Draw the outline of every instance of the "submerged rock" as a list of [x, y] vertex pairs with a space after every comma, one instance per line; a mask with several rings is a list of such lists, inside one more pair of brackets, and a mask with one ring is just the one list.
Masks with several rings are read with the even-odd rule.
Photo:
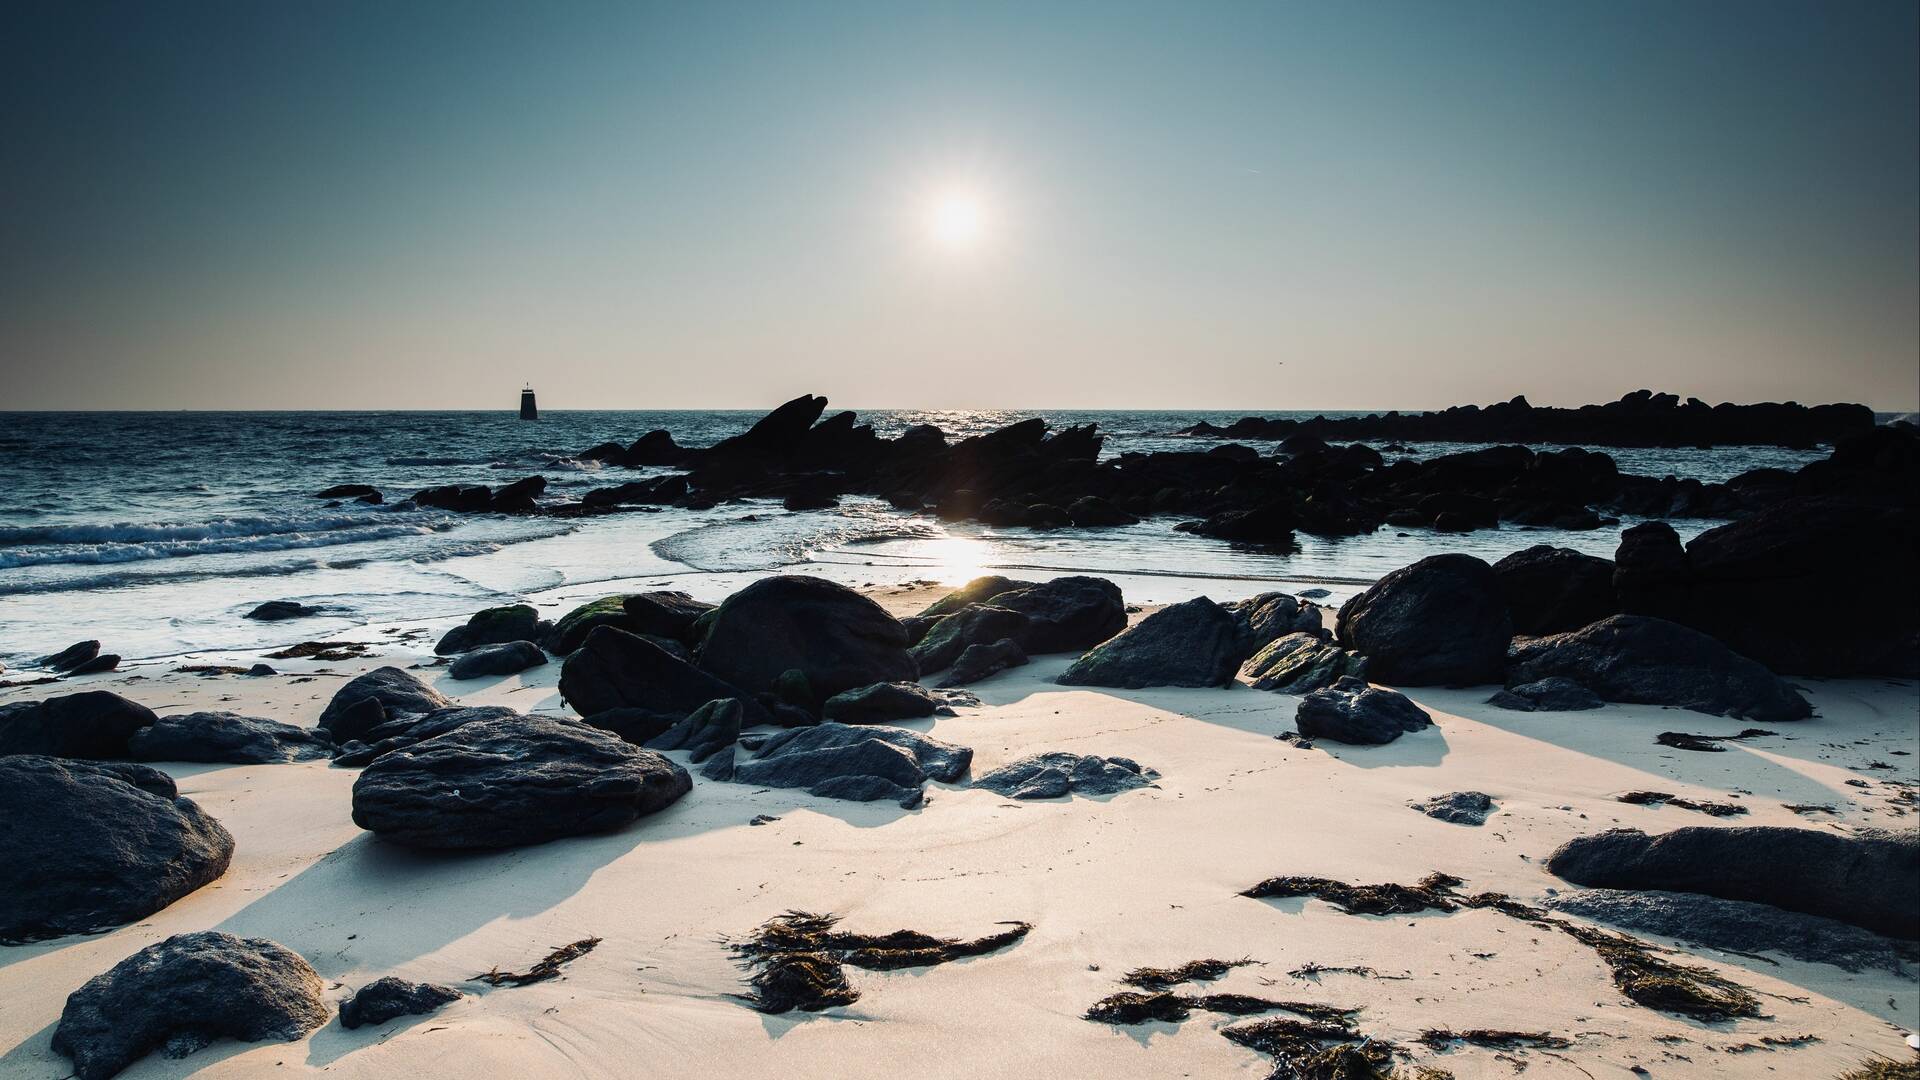
[[108, 929], [144, 918], [224, 874], [234, 849], [231, 834], [190, 800], [179, 797], [172, 778], [146, 765], [79, 761], [27, 754], [0, 757], [0, 941], [19, 942]]
[[329, 757], [334, 746], [324, 731], [221, 711], [205, 711], [159, 717], [153, 725], [138, 730], [129, 741], [129, 757], [141, 761], [254, 764], [291, 762]]
[[1499, 681], [1513, 626], [1494, 570], [1480, 559], [1462, 553], [1431, 556], [1388, 575], [1340, 607], [1335, 633], [1340, 644], [1369, 657], [1369, 678], [1395, 685], [1478, 684]]
[[955, 661], [944, 679], [938, 684], [940, 688], [948, 689], [974, 683], [1006, 669], [1025, 665], [1030, 661], [1024, 651], [1014, 639], [1004, 638], [990, 644], [977, 644], [968, 646]]
[[851, 724], [870, 724], [931, 716], [945, 701], [917, 683], [901, 682], [897, 683], [880, 683], [854, 690], [846, 691], [827, 699], [821, 714], [828, 720]]
[[0, 706], [0, 754], [38, 754], [87, 759], [115, 759], [128, 757], [128, 741], [137, 731], [154, 723], [158, 717], [147, 707], [108, 691], [90, 691]]
[[431, 1013], [463, 996], [459, 990], [436, 984], [410, 982], [393, 976], [386, 976], [366, 985], [340, 1004], [340, 1021], [343, 1028], [353, 1029], [365, 1025], [376, 1025], [403, 1015], [422, 1015]]
[[738, 698], [751, 716], [749, 723], [765, 723], [765, 711], [741, 689], [674, 656], [652, 640], [611, 626], [596, 627], [583, 645], [565, 660], [557, 687], [574, 711], [586, 716], [618, 709], [636, 709], [682, 718], [713, 699]]
[[1150, 785], [1160, 774], [1126, 758], [1075, 755], [1069, 752], [1049, 752], [1017, 760], [976, 779], [974, 785], [1014, 799], [1043, 799], [1075, 794], [1091, 796], [1109, 795]]
[[1232, 615], [1205, 596], [1165, 607], [1085, 654], [1057, 679], [1060, 684], [1126, 688], [1165, 686], [1214, 687], [1230, 684], [1241, 659], [1240, 631]]
[[1643, 616], [1616, 615], [1575, 631], [1515, 643], [1510, 656], [1509, 683], [1519, 685], [1561, 675], [1592, 691], [1605, 701], [1676, 706], [1703, 712], [1769, 722], [1795, 721], [1811, 715], [1811, 707], [1797, 692], [1758, 663], [1738, 655], [1708, 635], [1665, 620]]
[[1462, 791], [1435, 795], [1424, 800], [1409, 802], [1408, 806], [1434, 819], [1450, 823], [1474, 826], [1482, 825], [1495, 807], [1491, 797], [1485, 793], [1473, 791]]
[[925, 781], [954, 782], [967, 773], [973, 751], [904, 729], [879, 726], [853, 726], [829, 722], [813, 727], [792, 729], [774, 736], [762, 745], [756, 758], [735, 763], [733, 778], [736, 782], [783, 788], [802, 788], [812, 795], [856, 801], [892, 800], [909, 809], [922, 803]]
[[1241, 673], [1249, 678], [1254, 689], [1290, 694], [1302, 694], [1326, 688], [1343, 678], [1366, 679], [1368, 663], [1365, 657], [1326, 642], [1318, 635], [1308, 632], [1296, 632], [1282, 636], [1260, 649], [1241, 667]]
[[69, 995], [52, 1040], [52, 1049], [72, 1059], [77, 1080], [105, 1080], [157, 1048], [171, 1057], [182, 1057], [225, 1037], [247, 1042], [298, 1040], [325, 1023], [329, 1013], [320, 978], [303, 958], [275, 942], [211, 931], [175, 935], [135, 953]]
[[368, 765], [353, 785], [354, 823], [392, 842], [423, 848], [497, 848], [540, 843], [565, 836], [610, 831], [668, 806], [692, 788], [687, 771], [657, 753], [633, 747], [607, 732], [579, 723], [510, 714], [475, 720], [405, 748], [386, 753]]
[[1421, 730], [1432, 725], [1431, 717], [1405, 696], [1395, 691], [1370, 686], [1358, 679], [1342, 678], [1331, 687], [1309, 693], [1300, 700], [1295, 717], [1297, 732], [1306, 738], [1323, 738], [1355, 745], [1379, 745], [1392, 742], [1405, 733]]
[[277, 621], [315, 616], [322, 612], [319, 608], [288, 600], [276, 600], [262, 603], [247, 613], [244, 617], [251, 620], [270, 621]]
[[513, 674], [548, 663], [546, 655], [539, 646], [530, 641], [516, 641], [500, 644], [482, 645], [462, 653], [449, 666], [449, 674], [453, 679], [462, 680]]
[[354, 678], [337, 691], [315, 725], [330, 735], [337, 744], [358, 738], [376, 726], [403, 714], [422, 714], [451, 706], [453, 702], [405, 670], [392, 666], [382, 666]]
[[1499, 708], [1522, 712], [1545, 711], [1551, 712], [1592, 710], [1603, 707], [1603, 700], [1590, 690], [1569, 678], [1554, 676], [1527, 683], [1522, 683], [1495, 693], [1487, 702]]
[[913, 681], [919, 673], [907, 649], [905, 628], [875, 602], [840, 584], [813, 577], [782, 575], [760, 579], [729, 597], [710, 615], [697, 666], [716, 677], [751, 692], [772, 692], [784, 672], [800, 671], [818, 702], [847, 690], [882, 682]]

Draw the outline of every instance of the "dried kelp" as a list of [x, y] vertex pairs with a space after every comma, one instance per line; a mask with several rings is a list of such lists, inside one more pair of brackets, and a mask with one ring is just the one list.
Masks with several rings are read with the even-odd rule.
[[299, 643], [277, 651], [264, 654], [269, 659], [296, 659], [305, 658], [331, 662], [365, 657], [370, 646], [366, 643], [347, 641], [308, 641]]
[[1461, 879], [1437, 871], [1412, 886], [1390, 883], [1371, 885], [1354, 885], [1320, 877], [1294, 876], [1270, 878], [1244, 891], [1239, 895], [1254, 898], [1314, 897], [1331, 903], [1346, 913], [1375, 915], [1410, 914], [1428, 911], [1450, 912], [1457, 909], [1457, 897], [1450, 896], [1450, 891], [1462, 883]]
[[483, 981], [495, 986], [506, 984], [518, 986], [544, 981], [557, 977], [564, 965], [592, 951], [604, 939], [593, 937], [580, 940], [555, 950], [525, 972], [503, 972], [497, 966], [488, 972], [472, 977], [472, 981]]
[[1114, 994], [1095, 1003], [1084, 1015], [1087, 1020], [1120, 1025], [1129, 1025], [1152, 1021], [1179, 1022], [1188, 1018], [1193, 1010], [1243, 1016], [1275, 1011], [1286, 1011], [1332, 1026], [1351, 1028], [1351, 1017], [1359, 1012], [1359, 1008], [1343, 1008], [1308, 1002], [1277, 1001], [1244, 994], [1183, 995], [1165, 991], [1149, 992], [1128, 991]]
[[1719, 736], [1674, 732], [1663, 732], [1656, 736], [1657, 744], [1685, 750], [1703, 752], [1724, 752], [1725, 748], [1720, 743], [1776, 735], [1777, 733], [1762, 729], [1749, 728], [1733, 735]]
[[1392, 1080], [1392, 1058], [1396, 1048], [1390, 1043], [1357, 1036], [1350, 1027], [1282, 1018], [1271, 1018], [1224, 1028], [1221, 1033], [1231, 1041], [1275, 1058], [1275, 1067], [1270, 1080]]
[[854, 934], [835, 929], [840, 916], [793, 911], [770, 920], [748, 938], [731, 944], [732, 951], [757, 972], [748, 980], [753, 992], [743, 998], [760, 1012], [783, 1013], [793, 1009], [813, 1011], [854, 1002], [860, 994], [846, 981], [843, 964], [870, 970], [887, 970], [936, 965], [957, 959], [991, 953], [1021, 940], [1033, 927], [1025, 922], [1003, 923], [1010, 929], [973, 940], [941, 938], [916, 931], [900, 930], [881, 935]]
[[1837, 1080], [1920, 1080], [1920, 1061], [1913, 1060], [1899, 1061], [1883, 1058], [1863, 1063], [1859, 1066], [1841, 1075]]
[[1236, 961], [1224, 961], [1216, 959], [1206, 959], [1189, 962], [1174, 968], [1136, 968], [1122, 977], [1122, 982], [1145, 990], [1163, 990], [1186, 982], [1211, 981], [1220, 979], [1233, 969], [1256, 963], [1251, 958], [1244, 958]]
[[1545, 1032], [1522, 1032], [1494, 1029], [1470, 1029], [1462, 1032], [1446, 1029], [1426, 1029], [1417, 1040], [1433, 1049], [1442, 1049], [1461, 1043], [1494, 1049], [1526, 1049], [1531, 1048], [1566, 1049], [1572, 1046], [1571, 1040]]
[[1736, 803], [1704, 802], [1677, 796], [1671, 793], [1651, 791], [1633, 791], [1616, 796], [1616, 801], [1636, 805], [1669, 805], [1680, 808], [1693, 810], [1718, 817], [1742, 815], [1749, 812], [1747, 807]]

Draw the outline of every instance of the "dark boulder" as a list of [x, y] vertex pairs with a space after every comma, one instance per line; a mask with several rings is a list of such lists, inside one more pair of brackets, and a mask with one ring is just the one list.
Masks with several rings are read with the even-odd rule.
[[326, 1022], [329, 1012], [319, 976], [301, 956], [268, 939], [238, 937], [215, 930], [176, 935], [136, 952], [69, 995], [52, 1040], [52, 1049], [72, 1059], [77, 1080], [105, 1080], [156, 1049], [173, 1058], [186, 1056], [224, 1037], [246, 1042], [299, 1040]]
[[547, 482], [543, 476], [531, 476], [503, 486], [492, 492], [489, 508], [495, 512], [514, 514], [532, 513], [536, 508], [536, 499], [544, 492]]
[[386, 976], [368, 984], [342, 1002], [339, 1010], [341, 1026], [348, 1029], [380, 1024], [403, 1015], [425, 1015], [461, 998], [461, 992], [453, 988], [435, 984], [410, 982], [393, 976]]
[[1139, 518], [1119, 508], [1104, 498], [1088, 495], [1074, 500], [1065, 509], [1073, 526], [1081, 528], [1112, 527], [1138, 524]]
[[1597, 694], [1571, 679], [1555, 676], [1528, 683], [1523, 683], [1497, 692], [1486, 702], [1502, 709], [1527, 712], [1542, 711], [1552, 712], [1583, 711], [1601, 708], [1604, 702]]
[[144, 706], [108, 691], [90, 691], [0, 706], [0, 754], [45, 754], [63, 757], [94, 759], [115, 759], [128, 757], [128, 741], [135, 732], [156, 722], [155, 714]]
[[1567, 548], [1538, 545], [1508, 555], [1492, 565], [1511, 617], [1514, 634], [1537, 635], [1577, 629], [1621, 610], [1613, 587], [1614, 563]]
[[333, 486], [316, 493], [314, 497], [328, 499], [353, 499], [377, 503], [381, 501], [381, 493], [377, 488], [362, 484], [343, 484]]
[[1740, 954], [1776, 952], [1804, 962], [1829, 964], [1851, 972], [1875, 969], [1905, 975], [1912, 948], [1902, 942], [1829, 918], [1784, 910], [1769, 905], [1687, 893], [1650, 890], [1581, 889], [1547, 899], [1545, 907], [1638, 934], [1652, 934]]
[[950, 667], [968, 647], [1009, 638], [1020, 642], [1029, 632], [1033, 622], [1025, 614], [987, 603], [968, 606], [938, 619], [910, 651], [920, 675], [927, 676]]
[[1474, 826], [1482, 825], [1495, 807], [1490, 796], [1483, 792], [1462, 791], [1442, 794], [1409, 803], [1410, 807], [1434, 819], [1450, 823]]
[[1012, 667], [1023, 666], [1029, 662], [1026, 653], [1014, 639], [1004, 638], [990, 644], [977, 644], [968, 646], [955, 661], [940, 684], [940, 688], [954, 688], [974, 683]]
[[787, 671], [801, 671], [818, 702], [843, 691], [880, 682], [913, 681], [919, 672], [907, 650], [905, 629], [878, 604], [844, 586], [816, 577], [781, 575], [762, 579], [728, 597], [712, 615], [698, 657], [698, 667], [718, 678], [752, 692], [774, 691], [776, 681]]
[[925, 781], [955, 782], [966, 774], [973, 751], [901, 728], [823, 723], [817, 726], [793, 729], [774, 736], [760, 747], [757, 757], [736, 763], [732, 778], [737, 782], [771, 787], [803, 789], [816, 796], [857, 801], [892, 800], [909, 809], [923, 802]]
[[405, 670], [391, 666], [383, 666], [356, 677], [336, 692], [315, 725], [327, 733], [337, 744], [360, 738], [373, 727], [403, 714], [422, 714], [451, 706], [453, 702]]
[[420, 490], [411, 496], [411, 501], [418, 506], [467, 513], [487, 512], [493, 505], [491, 490], [483, 485], [444, 485]]
[[601, 626], [588, 635], [586, 643], [563, 663], [558, 688], [562, 696], [577, 713], [587, 716], [616, 709], [635, 708], [682, 718], [714, 699], [738, 698], [747, 706], [751, 723], [765, 723], [764, 712], [746, 692], [697, 668], [670, 653], [650, 639], [609, 626]]
[[692, 630], [696, 620], [713, 609], [715, 605], [692, 599], [687, 593], [672, 591], [650, 591], [627, 595], [621, 603], [630, 620], [626, 628], [636, 633], [675, 640], [690, 644], [694, 641]]
[[625, 741], [637, 746], [643, 746], [685, 719], [683, 715], [659, 712], [637, 707], [619, 707], [583, 716], [581, 722], [613, 733]]
[[648, 749], [686, 751], [693, 763], [703, 763], [718, 754], [726, 755], [712, 771], [719, 774], [712, 778], [724, 779], [731, 775], [732, 750], [740, 737], [745, 712], [739, 701], [731, 698], [711, 701], [698, 708], [686, 717], [646, 743]]
[[1402, 694], [1388, 689], [1372, 687], [1358, 679], [1344, 678], [1328, 688], [1311, 692], [1301, 699], [1295, 715], [1296, 728], [1301, 736], [1359, 745], [1379, 745], [1392, 742], [1405, 733], [1421, 730], [1432, 725], [1430, 716]]
[[1751, 902], [1831, 918], [1893, 937], [1920, 940], [1920, 833], [1862, 829], [1851, 835], [1821, 830], [1774, 826], [1715, 827], [1694, 825], [1653, 837], [1633, 829], [1616, 829], [1568, 841], [1546, 861], [1549, 871], [1574, 884], [1613, 889], [1651, 889], [1692, 893]]
[[99, 673], [115, 670], [121, 658], [118, 654], [111, 654], [103, 653], [70, 668], [65, 674], [70, 677]]
[[971, 580], [960, 589], [946, 595], [923, 610], [921, 616], [940, 616], [949, 615], [969, 606], [988, 602], [998, 595], [1020, 589], [1032, 587], [1035, 583], [998, 576], [986, 576]]
[[244, 617], [252, 620], [269, 621], [276, 621], [308, 617], [319, 614], [321, 609], [287, 600], [276, 600], [262, 603], [247, 613]]
[[138, 730], [128, 741], [129, 755], [133, 760], [204, 763], [266, 764], [325, 758], [332, 753], [332, 741], [324, 731], [222, 711], [203, 711], [159, 717], [153, 725]]
[[1018, 639], [1028, 654], [1085, 651], [1127, 628], [1127, 613], [1120, 588], [1108, 580], [1085, 576], [1066, 576], [992, 596], [992, 605], [1025, 614], [1031, 622], [1024, 636]]
[[507, 643], [484, 645], [465, 652], [455, 658], [448, 668], [450, 677], [457, 680], [465, 680], [491, 676], [501, 676], [513, 674], [546, 664], [547, 656], [539, 646], [530, 641], [515, 641]]
[[1303, 694], [1328, 687], [1343, 678], [1366, 679], [1368, 662], [1365, 657], [1324, 641], [1319, 635], [1302, 631], [1286, 635], [1271, 642], [1254, 654], [1241, 668], [1241, 673], [1248, 677], [1253, 688], [1289, 694]]
[[1676, 621], [1684, 620], [1688, 604], [1686, 592], [1690, 571], [1686, 554], [1676, 531], [1664, 521], [1651, 521], [1624, 529], [1615, 556], [1614, 590], [1622, 613], [1653, 616]]
[[691, 789], [691, 778], [684, 769], [656, 753], [631, 746], [608, 732], [575, 722], [514, 715], [479, 719], [376, 759], [364, 769], [352, 787], [354, 823], [390, 841], [411, 847], [460, 849], [508, 847], [541, 843], [562, 837], [614, 830], [670, 805]]
[[1268, 644], [1288, 634], [1303, 632], [1318, 636], [1322, 631], [1322, 612], [1317, 606], [1282, 592], [1269, 592], [1222, 605], [1233, 617], [1239, 632], [1241, 658], [1250, 657]]
[[931, 716], [945, 701], [917, 683], [881, 683], [840, 693], [828, 699], [823, 705], [822, 714], [827, 720], [850, 724], [873, 724]]
[[11, 943], [99, 931], [139, 920], [219, 877], [227, 868], [233, 849], [231, 834], [190, 800], [179, 797], [172, 778], [146, 765], [89, 762], [25, 754], [0, 757], [0, 942]]
[[1104, 796], [1151, 785], [1160, 774], [1128, 758], [1087, 756], [1057, 751], [1035, 755], [1012, 762], [975, 780], [974, 785], [1011, 798], [1022, 800], [1052, 798], [1070, 795]]
[[1057, 681], [1063, 685], [1139, 688], [1159, 686], [1212, 687], [1230, 684], [1241, 660], [1240, 631], [1232, 615], [1207, 597], [1199, 597], [1163, 608], [1081, 656]]
[[1513, 648], [1509, 665], [1509, 684], [1517, 686], [1557, 676], [1567, 678], [1611, 702], [1665, 705], [1765, 722], [1782, 722], [1807, 718], [1812, 712], [1806, 700], [1774, 674], [1701, 632], [1657, 618], [1619, 614], [1576, 631], [1520, 641]]
[[1475, 684], [1498, 681], [1513, 628], [1493, 569], [1478, 558], [1462, 554], [1434, 555], [1391, 573], [1341, 607], [1335, 628], [1338, 643], [1368, 657], [1371, 679], [1394, 685]]
[[540, 622], [536, 609], [528, 605], [518, 604], [490, 608], [474, 613], [465, 624], [450, 629], [435, 647], [435, 654], [448, 655], [483, 646], [524, 640], [531, 641], [541, 637]]
[[579, 649], [594, 629], [603, 626], [611, 626], [631, 633], [638, 632], [634, 620], [626, 613], [624, 593], [602, 597], [574, 608], [556, 622], [544, 643], [548, 650], [557, 655], [568, 655]]
[[57, 653], [41, 658], [37, 666], [57, 671], [68, 671], [101, 655], [101, 642], [97, 640], [88, 640], [73, 644]]
[[334, 764], [343, 767], [363, 766], [392, 751], [406, 748], [474, 721], [500, 717], [512, 718], [520, 715], [513, 709], [501, 706], [461, 707], [455, 706], [423, 714], [402, 714], [367, 731], [358, 739], [335, 748]]

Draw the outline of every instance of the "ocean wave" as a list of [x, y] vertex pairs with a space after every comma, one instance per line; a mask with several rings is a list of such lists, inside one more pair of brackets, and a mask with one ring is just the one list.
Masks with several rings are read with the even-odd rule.
[[844, 507], [842, 513], [850, 516], [806, 514], [747, 515], [740, 518], [685, 530], [654, 541], [649, 547], [658, 556], [702, 571], [763, 571], [808, 561], [816, 553], [844, 545], [861, 545], [901, 539], [929, 539], [942, 534], [934, 527], [895, 516], [864, 516], [857, 507]]
[[159, 543], [256, 537], [353, 529], [391, 523], [395, 509], [336, 514], [306, 514], [218, 518], [202, 522], [83, 524], [0, 527], [0, 549], [33, 545], [103, 545], [121, 543]]
[[66, 544], [55, 546], [26, 546], [0, 551], [0, 570], [46, 565], [122, 563], [210, 554], [286, 550], [330, 546], [414, 535], [429, 535], [438, 530], [452, 527], [450, 522], [379, 525], [311, 532], [300, 531], [185, 539]]

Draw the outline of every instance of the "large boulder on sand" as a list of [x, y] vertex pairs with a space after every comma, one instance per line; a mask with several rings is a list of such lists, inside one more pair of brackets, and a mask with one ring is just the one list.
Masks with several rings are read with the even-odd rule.
[[436, 645], [435, 652], [441, 655], [453, 654], [483, 646], [523, 640], [534, 640], [541, 636], [540, 622], [537, 610], [530, 605], [518, 604], [484, 609], [472, 615], [466, 623], [449, 630]]
[[670, 805], [692, 788], [687, 771], [655, 752], [639, 749], [604, 731], [580, 723], [513, 714], [480, 719], [378, 758], [365, 768], [352, 787], [354, 823], [394, 843], [423, 848], [497, 848], [540, 843], [560, 837], [613, 830]]
[[453, 702], [405, 670], [392, 666], [382, 666], [352, 679], [337, 691], [315, 725], [339, 743], [361, 738], [370, 730], [403, 714], [422, 714], [451, 706]]
[[1031, 620], [1024, 614], [990, 604], [975, 604], [937, 619], [910, 651], [922, 677], [944, 670], [953, 664], [965, 650], [976, 645], [989, 644], [1003, 639], [1022, 640], [1031, 628]]
[[400, 1016], [428, 1014], [462, 997], [461, 992], [453, 988], [435, 984], [411, 982], [394, 976], [386, 976], [369, 983], [340, 1004], [340, 1020], [342, 1028], [353, 1029], [365, 1025], [379, 1024]]
[[153, 725], [138, 730], [129, 741], [129, 757], [139, 761], [254, 764], [280, 763], [329, 757], [334, 747], [326, 732], [224, 711], [203, 711], [159, 717]]
[[904, 729], [880, 726], [852, 726], [831, 722], [782, 732], [761, 744], [757, 757], [734, 764], [732, 779], [736, 782], [771, 787], [803, 789], [816, 796], [856, 801], [892, 800], [909, 809], [923, 802], [925, 781], [953, 782], [964, 776], [970, 766], [973, 751]]
[[750, 692], [772, 692], [785, 672], [799, 671], [817, 702], [843, 691], [882, 682], [913, 681], [919, 672], [908, 652], [904, 627], [875, 602], [841, 585], [815, 577], [782, 575], [762, 579], [728, 597], [712, 615], [696, 662], [702, 670]]
[[1030, 624], [1023, 637], [1016, 639], [1028, 653], [1081, 652], [1106, 640], [1127, 627], [1127, 613], [1120, 588], [1108, 580], [1086, 576], [1066, 576], [992, 596], [992, 605], [1027, 615]]
[[109, 691], [86, 692], [0, 706], [0, 754], [38, 754], [87, 759], [119, 759], [128, 757], [128, 741], [135, 732], [154, 723], [157, 717], [150, 709]]
[[693, 599], [686, 592], [668, 591], [650, 591], [627, 595], [621, 604], [629, 620], [626, 628], [636, 633], [689, 643], [693, 643], [693, 626], [699, 618], [714, 609], [715, 605]]
[[163, 1049], [169, 1057], [182, 1057], [225, 1037], [247, 1042], [298, 1040], [325, 1023], [329, 1015], [321, 979], [302, 957], [271, 940], [205, 931], [176, 935], [134, 953], [69, 996], [52, 1040], [52, 1049], [72, 1059], [77, 1080], [105, 1080], [154, 1050]]
[[141, 919], [224, 874], [233, 850], [232, 835], [191, 801], [178, 796], [173, 779], [158, 770], [136, 764], [87, 762], [34, 755], [0, 756], [0, 941], [15, 942], [99, 931]]
[[968, 685], [1010, 668], [1025, 665], [1030, 661], [1024, 651], [1014, 639], [1004, 638], [989, 644], [976, 644], [966, 647], [947, 672], [947, 677], [938, 684], [940, 688], [954, 688]]
[[1128, 758], [1079, 755], [1062, 750], [1034, 755], [1011, 762], [975, 780], [973, 785], [1018, 800], [1053, 798], [1075, 794], [1090, 796], [1109, 795], [1151, 785], [1160, 774]]
[[915, 683], [881, 683], [859, 689], [846, 691], [829, 698], [823, 705], [822, 714], [827, 720], [850, 724], [873, 724], [930, 716], [945, 703], [944, 699]]
[[1566, 548], [1540, 544], [1508, 555], [1492, 565], [1511, 617], [1515, 634], [1538, 635], [1577, 629], [1621, 610], [1613, 587], [1615, 568], [1613, 562]]
[[1340, 644], [1368, 657], [1371, 679], [1394, 685], [1478, 684], [1499, 681], [1513, 629], [1506, 602], [1492, 568], [1480, 559], [1465, 554], [1443, 554], [1426, 558], [1393, 572], [1340, 607], [1335, 633]]
[[1794, 689], [1758, 663], [1736, 654], [1708, 635], [1658, 618], [1618, 614], [1576, 631], [1520, 641], [1513, 647], [1509, 665], [1509, 683], [1518, 686], [1557, 676], [1568, 678], [1610, 702], [1665, 705], [1765, 722], [1801, 720], [1812, 714], [1810, 706]]
[[1230, 684], [1242, 658], [1240, 629], [1231, 613], [1204, 596], [1160, 609], [1080, 657], [1057, 681], [1061, 684], [1125, 688], [1164, 686], [1215, 687]]
[[1035, 583], [995, 575], [973, 579], [960, 589], [950, 593], [936, 601], [921, 612], [922, 617], [936, 617], [949, 615], [969, 606], [990, 602], [995, 596], [1021, 589], [1033, 587]]
[[617, 709], [641, 709], [658, 714], [684, 717], [711, 700], [738, 698], [750, 713], [749, 724], [766, 722], [764, 710], [739, 688], [700, 670], [666, 651], [650, 639], [609, 626], [596, 627], [583, 646], [565, 660], [557, 688], [571, 707], [585, 717]]
[[576, 607], [556, 621], [543, 644], [556, 655], [567, 655], [579, 649], [594, 630], [601, 626], [611, 626], [631, 632], [636, 630], [633, 618], [626, 611], [624, 593], [602, 597]]
[[1222, 605], [1233, 617], [1240, 633], [1240, 654], [1243, 659], [1252, 655], [1268, 644], [1284, 636], [1295, 633], [1321, 634], [1323, 619], [1321, 609], [1312, 603], [1281, 592], [1270, 592]]
[[483, 645], [464, 652], [453, 660], [448, 669], [450, 678], [461, 680], [513, 674], [548, 663], [546, 655], [539, 646], [530, 641], [515, 641], [504, 643]]
[[1366, 679], [1368, 663], [1365, 657], [1327, 642], [1317, 634], [1301, 631], [1285, 635], [1267, 644], [1251, 656], [1241, 668], [1241, 673], [1248, 677], [1252, 688], [1290, 694], [1303, 694], [1326, 688], [1343, 678]]
[[1724, 899], [1748, 901], [1831, 918], [1893, 937], [1920, 940], [1920, 832], [1861, 829], [1852, 836], [1824, 830], [1771, 826], [1719, 827], [1693, 825], [1653, 837], [1634, 829], [1615, 829], [1569, 841], [1551, 854], [1546, 865], [1550, 872], [1574, 884], [1613, 889], [1645, 889], [1697, 893]]
[[1301, 736], [1360, 745], [1380, 745], [1392, 742], [1405, 733], [1422, 730], [1432, 724], [1430, 716], [1405, 696], [1395, 691], [1371, 686], [1358, 679], [1342, 678], [1330, 687], [1309, 693], [1301, 699], [1295, 715], [1296, 729]]

